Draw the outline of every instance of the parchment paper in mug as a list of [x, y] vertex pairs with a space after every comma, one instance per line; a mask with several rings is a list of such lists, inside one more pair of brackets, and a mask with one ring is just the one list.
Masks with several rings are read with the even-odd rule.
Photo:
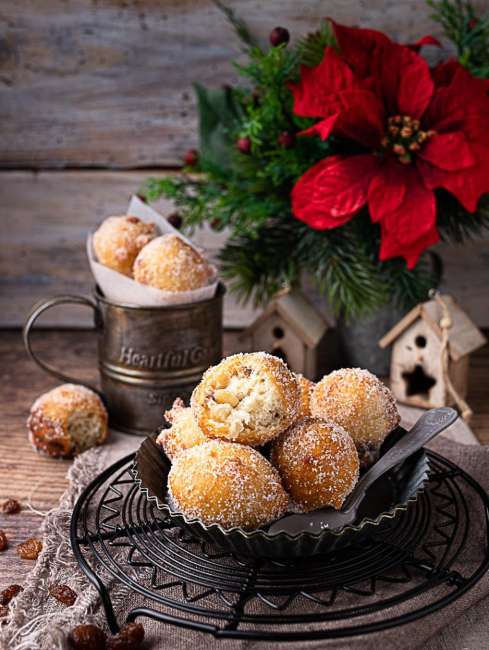
[[[201, 288], [189, 291], [175, 292], [165, 291], [144, 285], [101, 264], [97, 261], [93, 245], [93, 232], [87, 236], [87, 254], [92, 272], [96, 282], [105, 297], [115, 302], [140, 306], [157, 306], [185, 304], [207, 300], [214, 296], [218, 284], [217, 269], [211, 265], [214, 273], [211, 283]], [[159, 213], [136, 196], [132, 196], [127, 211], [128, 215], [136, 216], [146, 222], [154, 222], [161, 234], [174, 233], [200, 253], [201, 252], [192, 242], [177, 230]]]

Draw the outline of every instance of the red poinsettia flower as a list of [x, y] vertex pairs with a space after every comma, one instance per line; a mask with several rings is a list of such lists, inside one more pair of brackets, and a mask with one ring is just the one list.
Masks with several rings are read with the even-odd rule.
[[321, 63], [313, 68], [302, 67], [300, 82], [290, 85], [294, 100], [294, 113], [305, 117], [322, 118], [305, 135], [318, 135], [324, 140], [332, 134], [357, 142], [365, 153], [330, 156], [307, 171], [298, 181], [292, 191], [292, 210], [296, 217], [318, 230], [334, 228], [350, 220], [367, 203], [371, 220], [381, 224], [380, 260], [400, 256], [405, 258], [409, 268], [413, 268], [424, 250], [437, 241], [435, 188], [443, 188], [452, 193], [469, 212], [475, 211], [479, 197], [489, 190], [489, 102], [486, 82], [472, 77], [468, 71], [454, 60], [430, 70], [425, 60], [409, 47], [396, 44], [383, 34], [372, 30], [346, 27], [333, 24], [339, 50], [327, 46]]

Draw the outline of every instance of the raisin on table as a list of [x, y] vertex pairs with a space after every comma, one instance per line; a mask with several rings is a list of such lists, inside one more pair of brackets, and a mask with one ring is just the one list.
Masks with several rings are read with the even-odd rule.
[[67, 606], [72, 606], [75, 602], [77, 598], [77, 594], [67, 585], [63, 584], [51, 584], [48, 589], [50, 595], [63, 604]]
[[2, 503], [1, 509], [4, 514], [16, 514], [21, 511], [21, 506], [19, 502], [15, 499], [8, 499]]
[[139, 623], [129, 623], [116, 635], [107, 640], [107, 650], [138, 650], [140, 647], [144, 639], [144, 627]]
[[21, 559], [36, 560], [40, 553], [42, 549], [42, 542], [35, 538], [30, 538], [17, 546], [17, 553]]
[[23, 587], [17, 584], [12, 584], [5, 588], [0, 594], [0, 605], [5, 606], [9, 604], [12, 599], [16, 596], [22, 591], [23, 591]]
[[106, 635], [101, 629], [94, 625], [87, 624], [85, 625], [81, 624], [72, 629], [68, 637], [69, 647], [73, 650], [105, 650], [106, 646]]

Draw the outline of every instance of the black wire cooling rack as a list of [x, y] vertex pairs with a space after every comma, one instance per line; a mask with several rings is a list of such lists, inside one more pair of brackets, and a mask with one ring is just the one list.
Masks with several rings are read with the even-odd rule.
[[71, 521], [71, 542], [78, 563], [100, 594], [110, 629], [114, 634], [119, 628], [108, 586], [116, 581], [138, 594], [142, 603], [125, 614], [127, 621], [146, 616], [164, 623], [209, 633], [217, 637], [286, 641], [347, 637], [386, 629], [418, 619], [445, 607], [470, 589], [489, 567], [489, 497], [478, 483], [454, 464], [435, 453], [429, 452], [431, 472], [427, 486], [410, 507], [357, 546], [353, 545], [325, 556], [317, 556], [289, 564], [275, 561], [238, 558], [191, 537], [181, 529], [173, 527], [139, 490], [130, 473], [134, 455], [127, 456], [107, 469], [87, 487], [76, 504]]

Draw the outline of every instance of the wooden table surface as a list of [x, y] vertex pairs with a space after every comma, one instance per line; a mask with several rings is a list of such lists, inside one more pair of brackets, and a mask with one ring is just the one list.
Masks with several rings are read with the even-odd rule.
[[[59, 383], [48, 376], [30, 361], [24, 351], [20, 331], [2, 331], [0, 335], [1, 383], [1, 420], [2, 426], [0, 448], [0, 501], [10, 497], [18, 499], [23, 505], [22, 513], [15, 515], [0, 514], [0, 529], [4, 530], [10, 542], [9, 549], [0, 555], [0, 589], [13, 582], [21, 584], [25, 575], [31, 568], [33, 562], [19, 559], [15, 550], [16, 545], [36, 533], [42, 520], [41, 513], [53, 508], [67, 485], [66, 476], [71, 461], [54, 460], [44, 457], [35, 452], [27, 440], [25, 423], [30, 406], [36, 397]], [[88, 381], [95, 381], [97, 376], [96, 365], [95, 338], [90, 331], [41, 331], [35, 332], [34, 347], [45, 360], [55, 365], [60, 363], [66, 373]], [[471, 356], [471, 368], [468, 400], [475, 413], [470, 426], [482, 444], [489, 444], [489, 345]], [[225, 336], [224, 349], [225, 355], [236, 351], [238, 346], [236, 333], [228, 332]]]

